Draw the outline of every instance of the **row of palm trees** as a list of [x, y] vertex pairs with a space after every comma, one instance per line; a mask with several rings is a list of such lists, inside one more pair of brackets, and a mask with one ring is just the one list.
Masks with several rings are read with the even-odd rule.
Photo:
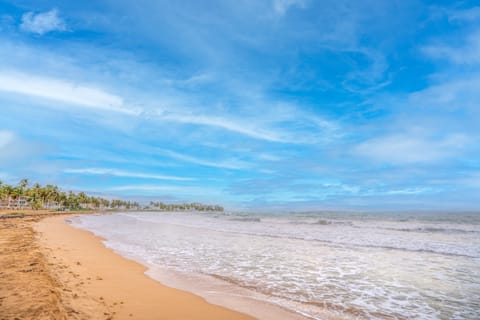
[[218, 205], [207, 205], [199, 203], [192, 203], [172, 204], [168, 204], [161, 202], [150, 201], [149, 209], [152, 209], [162, 211], [216, 211], [223, 212], [224, 208]]
[[60, 190], [57, 186], [49, 184], [43, 186], [37, 183], [30, 186], [28, 179], [23, 179], [15, 186], [5, 184], [0, 181], [0, 208], [13, 209], [29, 208], [36, 209], [50, 209], [69, 210], [92, 209], [117, 209], [138, 210], [143, 209], [159, 211], [224, 211], [223, 207], [216, 205], [207, 205], [199, 203], [165, 204], [167, 203], [151, 201], [149, 206], [143, 206], [136, 202], [134, 202], [116, 199], [110, 200], [99, 197], [89, 196], [83, 192], [75, 193], [71, 191], [65, 192]]
[[28, 179], [23, 179], [15, 186], [5, 184], [0, 181], [0, 208], [15, 209], [23, 208], [42, 209], [67, 209], [71, 210], [88, 209], [102, 209], [115, 208], [140, 209], [140, 204], [136, 202], [117, 200], [110, 201], [100, 197], [89, 196], [83, 192], [75, 193], [71, 191], [67, 192], [61, 191], [57, 186], [49, 184], [44, 186], [37, 183], [30, 186]]

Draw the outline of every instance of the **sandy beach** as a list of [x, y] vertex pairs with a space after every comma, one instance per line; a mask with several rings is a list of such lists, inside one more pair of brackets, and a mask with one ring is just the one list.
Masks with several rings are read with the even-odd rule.
[[[419, 221], [407, 221], [401, 216], [395, 219], [350, 217], [351, 224], [344, 224], [345, 216], [281, 217], [270, 216], [261, 219], [237, 220], [229, 216], [214, 217], [195, 213], [122, 212], [111, 214], [90, 214], [47, 212], [10, 212], [0, 214], [0, 320], [33, 319], [248, 319], [276, 320], [315, 318], [324, 319], [421, 318], [425, 315], [441, 315], [433, 318], [478, 319], [478, 287], [475, 276], [478, 266], [478, 248], [479, 222], [467, 224], [454, 222], [458, 215], [444, 215], [440, 221], [426, 217]], [[394, 240], [398, 249], [370, 246], [372, 239], [381, 244]], [[423, 248], [432, 243], [432, 238], [444, 244], [433, 252], [425, 252]], [[259, 285], [251, 289], [234, 279], [248, 281], [251, 276]], [[314, 294], [307, 303], [299, 303], [303, 293]], [[351, 246], [345, 244], [345, 234], [351, 234]], [[261, 291], [269, 286], [273, 288], [270, 295]], [[434, 294], [444, 300], [430, 299]], [[323, 239], [337, 242], [323, 244]], [[386, 227], [390, 236], [384, 236]]]
[[104, 247], [99, 238], [88, 232], [71, 227], [64, 220], [66, 216], [46, 217], [27, 217], [4, 219], [0, 221], [0, 241], [2, 249], [0, 253], [0, 319], [146, 319], [254, 319], [248, 316], [222, 307], [210, 304], [200, 297], [190, 293], [164, 286], [144, 275], [145, 267], [135, 262], [123, 258]]

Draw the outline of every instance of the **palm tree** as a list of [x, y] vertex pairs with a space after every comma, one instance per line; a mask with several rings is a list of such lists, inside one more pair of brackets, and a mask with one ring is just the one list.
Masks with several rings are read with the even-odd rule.
[[[111, 201], [99, 197], [89, 196], [83, 192], [76, 194], [70, 190], [68, 193], [61, 191], [56, 185], [50, 185], [42, 186], [37, 183], [30, 187], [28, 179], [22, 179], [17, 186], [6, 185], [0, 180], [0, 199], [3, 203], [3, 206], [9, 208], [14, 207], [18, 207], [20, 203], [19, 199], [24, 199], [33, 209], [50, 208], [54, 205], [74, 210], [82, 208], [106, 208], [139, 209], [143, 207], [137, 202], [128, 201], [117, 199]], [[214, 205], [206, 205], [199, 203], [183, 203], [170, 204], [157, 201], [150, 201], [150, 206], [161, 211], [182, 211], [186, 210], [207, 211], [223, 211], [223, 207]]]
[[23, 189], [27, 188], [29, 184], [29, 183], [28, 179], [23, 179], [19, 182], [18, 186], [22, 188]]
[[70, 209], [78, 209], [80, 205], [79, 206], [79, 201], [76, 195], [71, 191], [70, 190], [66, 199], [66, 206]]
[[[2, 181], [0, 181], [0, 201], [4, 201], [6, 199], [7, 195], [7, 191], [6, 187], [8, 186], [4, 185]], [[6, 206], [6, 202], [4, 205]]]
[[43, 203], [41, 199], [42, 189], [41, 185], [37, 183], [34, 186], [26, 191], [27, 199], [31, 205], [32, 209], [39, 209], [43, 207]]
[[23, 194], [23, 189], [20, 187], [19, 186], [11, 188], [10, 195], [10, 199], [13, 200], [14, 200], [14, 206], [17, 207], [18, 207], [18, 203], [20, 198], [21, 198]]
[[6, 207], [9, 208], [11, 207], [11, 200], [14, 193], [14, 188], [12, 186], [8, 185], [6, 185], [4, 189], [5, 189], [6, 201]]
[[56, 203], [59, 197], [59, 190], [57, 186], [53, 185], [46, 185], [42, 190], [41, 195], [42, 193], [42, 200], [44, 204], [47, 208], [51, 207], [53, 203]]
[[85, 208], [86, 206], [89, 202], [89, 197], [83, 192], [81, 192], [77, 195], [78, 201], [81, 207]]

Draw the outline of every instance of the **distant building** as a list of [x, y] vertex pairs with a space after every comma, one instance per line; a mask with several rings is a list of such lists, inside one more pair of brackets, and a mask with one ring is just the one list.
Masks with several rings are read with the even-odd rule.
[[22, 197], [20, 197], [16, 199], [12, 198], [8, 198], [0, 199], [0, 208], [24, 208], [29, 206], [29, 204], [26, 198]]

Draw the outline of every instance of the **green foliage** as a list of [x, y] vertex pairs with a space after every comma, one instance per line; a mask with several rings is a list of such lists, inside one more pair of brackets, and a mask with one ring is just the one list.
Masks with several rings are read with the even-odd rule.
[[56, 185], [50, 185], [42, 186], [37, 183], [30, 187], [27, 179], [22, 179], [17, 186], [6, 185], [0, 182], [0, 206], [11, 208], [31, 207], [33, 209], [52, 209], [69, 210], [92, 209], [108, 208], [110, 203], [107, 199], [96, 197], [91, 197], [82, 192], [77, 194], [71, 191], [67, 192], [63, 192]]
[[42, 202], [39, 200], [34, 200], [36, 201], [32, 201], [31, 204], [32, 209], [33, 209], [37, 210], [42, 208]]
[[224, 211], [223, 207], [216, 205], [207, 205], [199, 203], [168, 204], [161, 202], [150, 202], [150, 206], [144, 207], [134, 200], [133, 202], [116, 199], [110, 201], [100, 197], [89, 196], [83, 192], [75, 193], [71, 191], [66, 192], [62, 191], [55, 185], [47, 185], [43, 186], [37, 183], [30, 187], [28, 179], [22, 179], [17, 186], [6, 185], [0, 181], [0, 207], [14, 208], [29, 207], [33, 209], [83, 210], [104, 209], [122, 209], [129, 210], [152, 209], [160, 211]]
[[216, 211], [223, 212], [224, 208], [220, 206], [216, 205], [207, 205], [199, 203], [194, 203], [172, 204], [166, 204], [162, 202], [158, 202], [150, 201], [150, 207], [160, 211]]

